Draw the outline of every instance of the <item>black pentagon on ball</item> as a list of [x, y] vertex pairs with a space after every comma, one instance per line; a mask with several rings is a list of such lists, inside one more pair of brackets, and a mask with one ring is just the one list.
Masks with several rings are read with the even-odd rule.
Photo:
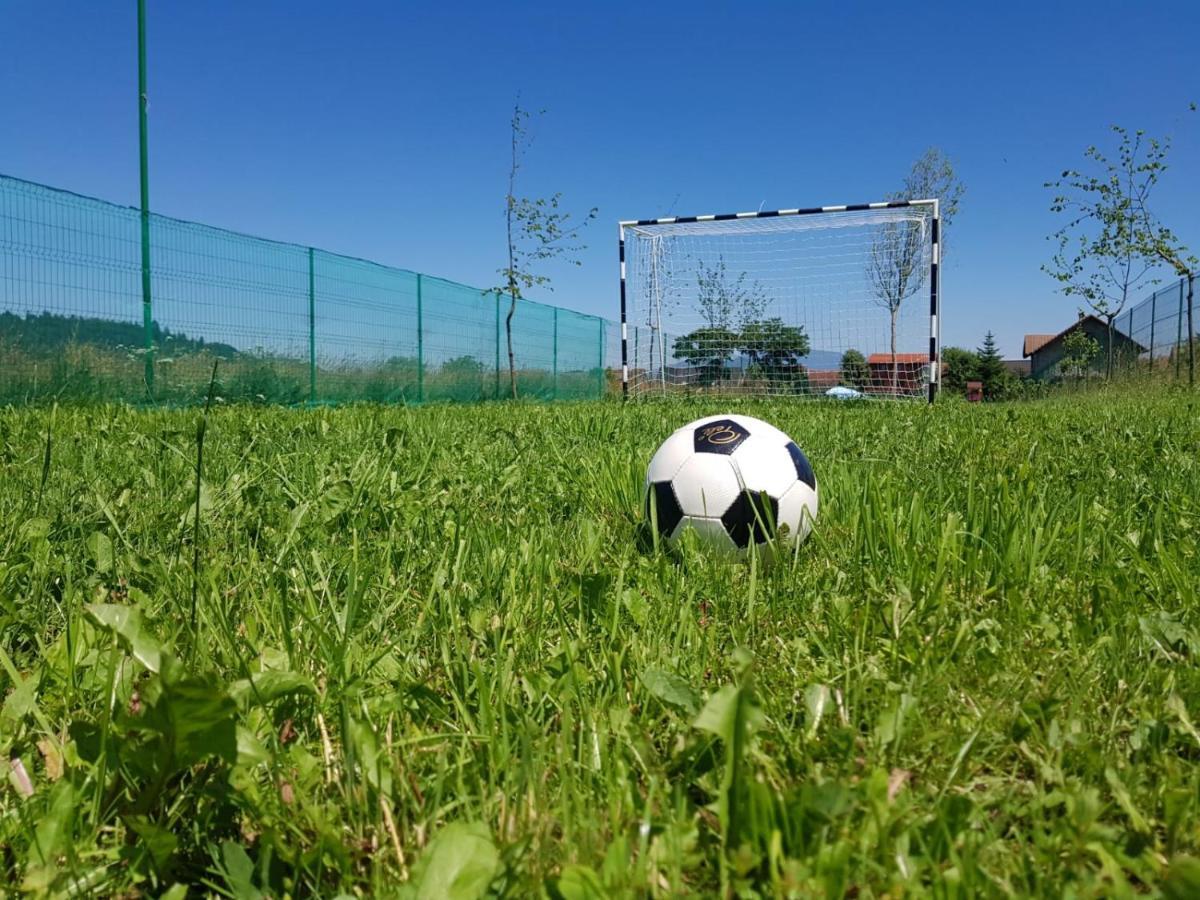
[[816, 482], [815, 475], [811, 466], [805, 455], [794, 442], [789, 442], [787, 446], [787, 450], [792, 459], [795, 467], [798, 479], [806, 484], [812, 489], [816, 490]]
[[761, 493], [742, 492], [721, 517], [724, 527], [738, 548], [742, 549], [747, 548], [752, 538], [755, 543], [762, 543], [773, 536], [778, 518], [778, 502], [774, 497]]
[[697, 426], [694, 432], [694, 450], [698, 453], [711, 453], [731, 455], [751, 434], [740, 424], [728, 419], [722, 419]]
[[[653, 482], [646, 494], [646, 519], [653, 524], [657, 515], [657, 525], [659, 533], [665, 537], [669, 537], [673, 532], [683, 517], [683, 512], [676, 497], [670, 482]], [[652, 502], [656, 505], [651, 507]]]

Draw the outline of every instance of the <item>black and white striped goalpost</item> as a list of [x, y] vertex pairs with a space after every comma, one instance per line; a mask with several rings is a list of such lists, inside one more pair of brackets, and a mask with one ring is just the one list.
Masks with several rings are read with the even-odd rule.
[[620, 291], [622, 390], [624, 399], [629, 397], [629, 366], [627, 312], [625, 240], [625, 229], [629, 227], [709, 222], [864, 211], [913, 207], [927, 207], [931, 209], [931, 245], [929, 278], [930, 318], [929, 346], [930, 376], [928, 388], [928, 401], [934, 402], [941, 378], [939, 349], [940, 335], [939, 311], [940, 307], [939, 277], [940, 273], [940, 215], [938, 198], [777, 210], [619, 221]]

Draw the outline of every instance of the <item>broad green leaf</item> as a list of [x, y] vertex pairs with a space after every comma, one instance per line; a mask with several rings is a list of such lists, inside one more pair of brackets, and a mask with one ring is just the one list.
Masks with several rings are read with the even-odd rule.
[[68, 779], [57, 781], [51, 792], [48, 810], [39, 818], [35, 833], [35, 839], [31, 852], [31, 861], [35, 860], [47, 865], [54, 864], [64, 847], [73, 840], [76, 794], [73, 784]]
[[163, 683], [160, 695], [155, 698], [147, 711], [137, 721], [142, 728], [160, 733], [171, 744], [176, 765], [185, 768], [212, 755], [232, 764], [237, 758], [236, 705], [219, 684], [208, 679], [192, 676], [178, 678]]
[[259, 900], [265, 895], [253, 884], [254, 864], [242, 846], [232, 841], [227, 840], [221, 843], [221, 865], [228, 889], [235, 900]]
[[269, 703], [283, 696], [300, 693], [315, 695], [315, 687], [307, 676], [296, 672], [268, 670], [253, 675], [248, 679], [241, 679], [230, 685], [229, 694], [240, 705], [259, 703]]
[[805, 689], [804, 698], [807, 715], [806, 735], [811, 738], [816, 734], [821, 722], [831, 694], [829, 688], [823, 684], [811, 684]]
[[270, 755], [264, 746], [253, 733], [242, 725], [238, 725], [236, 729], [237, 751], [237, 764], [244, 768], [250, 768], [270, 761]]
[[1162, 885], [1163, 896], [1169, 900], [1194, 900], [1200, 896], [1200, 860], [1189, 856], [1176, 856], [1169, 864], [1166, 877]]
[[115, 635], [120, 645], [151, 672], [157, 673], [161, 669], [164, 652], [162, 645], [151, 635], [145, 629], [141, 611], [136, 607], [113, 604], [90, 604], [85, 610], [94, 623], [103, 630]]
[[113, 545], [111, 539], [101, 531], [96, 531], [89, 536], [86, 542], [86, 546], [98, 572], [107, 573], [111, 571], [113, 564]]
[[0, 710], [0, 721], [14, 729], [25, 716], [31, 714], [36, 707], [37, 691], [39, 679], [31, 675], [23, 679], [5, 698], [3, 706]]
[[905, 721], [916, 704], [914, 696], [906, 692], [900, 695], [895, 702], [880, 715], [876, 728], [876, 736], [881, 746], [887, 746], [900, 737], [903, 732]]
[[143, 816], [131, 816], [126, 819], [126, 823], [137, 835], [139, 840], [136, 848], [149, 854], [156, 869], [162, 869], [177, 849], [178, 839], [171, 831], [153, 823]]
[[694, 715], [699, 708], [700, 698], [698, 694], [685, 679], [670, 672], [651, 667], [645, 670], [641, 675], [641, 681], [650, 693], [663, 703]]
[[610, 894], [605, 890], [599, 876], [589, 867], [582, 865], [570, 865], [565, 867], [554, 885], [558, 895], [565, 900], [606, 900]]
[[736, 739], [748, 739], [763, 723], [763, 715], [751, 691], [747, 688], [734, 685], [726, 685], [710, 696], [694, 722], [696, 728], [713, 734], [724, 741], [731, 743]]
[[423, 900], [475, 900], [485, 895], [491, 882], [499, 870], [500, 859], [488, 829], [483, 823], [451, 823], [437, 833], [423, 854], [423, 869], [417, 887], [417, 897]]

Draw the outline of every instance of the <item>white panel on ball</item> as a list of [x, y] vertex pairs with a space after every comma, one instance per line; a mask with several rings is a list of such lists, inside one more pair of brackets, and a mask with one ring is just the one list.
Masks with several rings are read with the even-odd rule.
[[756, 425], [748, 438], [731, 457], [740, 477], [743, 488], [754, 493], [764, 492], [773, 497], [780, 498], [797, 479], [796, 470], [786, 449], [787, 437], [781, 434], [760, 435], [760, 426]]
[[809, 535], [818, 512], [818, 493], [802, 481], [797, 481], [779, 500], [778, 526], [786, 525], [789, 531], [788, 540], [791, 544], [803, 541]]
[[717, 454], [697, 453], [691, 456], [674, 476], [673, 487], [685, 516], [709, 517], [718, 518], [725, 512], [740, 493], [740, 486], [729, 456]]

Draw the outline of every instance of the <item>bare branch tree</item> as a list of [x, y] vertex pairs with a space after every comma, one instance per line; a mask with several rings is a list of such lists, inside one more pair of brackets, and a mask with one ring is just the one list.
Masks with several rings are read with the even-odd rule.
[[1171, 234], [1157, 235], [1146, 205], [1165, 167], [1169, 141], [1146, 137], [1142, 130], [1132, 132], [1115, 124], [1111, 130], [1119, 137], [1115, 160], [1093, 145], [1083, 153], [1095, 171], [1089, 173], [1070, 169], [1045, 186], [1055, 191], [1050, 211], [1070, 215], [1070, 220], [1047, 239], [1057, 241], [1057, 248], [1050, 264], [1041, 267], [1059, 283], [1061, 294], [1078, 297], [1107, 324], [1106, 377], [1111, 377], [1113, 365], [1113, 322], [1140, 290], [1160, 281], [1153, 273], [1166, 259], [1160, 252], [1178, 245]]
[[[873, 241], [867, 271], [876, 304], [890, 314], [890, 348], [892, 364], [891, 389], [895, 391], [898, 381], [896, 338], [899, 312], [904, 301], [922, 288], [928, 272], [924, 262], [924, 248], [926, 244], [925, 224], [917, 221], [886, 222]], [[904, 182], [902, 190], [887, 196], [889, 200], [939, 199], [940, 203], [940, 248], [944, 259], [946, 234], [958, 211], [965, 187], [957, 177], [952, 162], [938, 148], [929, 148], [913, 165]]]
[[582, 265], [577, 256], [585, 247], [578, 240], [579, 233], [597, 214], [597, 208], [591, 208], [582, 221], [572, 224], [571, 213], [560, 211], [561, 191], [547, 198], [529, 198], [516, 196], [517, 176], [525, 153], [532, 141], [528, 127], [531, 113], [522, 108], [518, 96], [510, 122], [511, 159], [506, 198], [506, 226], [508, 265], [498, 271], [504, 283], [495, 291], [509, 294], [510, 306], [505, 319], [511, 397], [517, 398], [517, 384], [512, 335], [512, 324], [519, 299], [524, 299], [525, 292], [535, 287], [553, 290], [550, 277], [539, 272], [540, 264], [565, 256], [571, 265]]

